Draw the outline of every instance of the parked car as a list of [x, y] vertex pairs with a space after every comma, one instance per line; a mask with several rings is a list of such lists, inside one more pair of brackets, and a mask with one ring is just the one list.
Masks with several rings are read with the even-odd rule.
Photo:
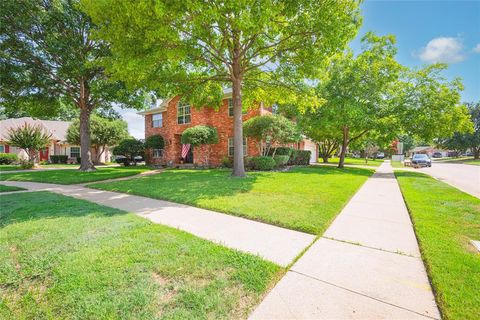
[[430, 167], [432, 166], [432, 162], [430, 158], [425, 154], [416, 154], [412, 156], [411, 162], [412, 166], [417, 167]]
[[384, 159], [385, 157], [385, 153], [384, 152], [381, 152], [377, 153], [377, 154], [376, 158], [379, 159]]
[[434, 152], [432, 156], [434, 158], [442, 158], [442, 154], [439, 152]]

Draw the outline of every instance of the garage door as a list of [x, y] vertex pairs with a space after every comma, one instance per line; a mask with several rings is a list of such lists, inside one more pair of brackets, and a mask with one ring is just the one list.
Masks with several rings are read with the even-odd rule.
[[310, 163], [315, 163], [317, 162], [316, 145], [316, 144], [310, 141], [306, 140], [305, 141], [305, 145], [304, 150], [307, 150], [311, 152], [310, 161]]

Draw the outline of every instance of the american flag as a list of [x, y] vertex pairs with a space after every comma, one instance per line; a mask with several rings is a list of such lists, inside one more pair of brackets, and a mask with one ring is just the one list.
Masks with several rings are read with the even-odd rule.
[[182, 150], [181, 157], [185, 159], [190, 149], [191, 144], [183, 144], [182, 146]]

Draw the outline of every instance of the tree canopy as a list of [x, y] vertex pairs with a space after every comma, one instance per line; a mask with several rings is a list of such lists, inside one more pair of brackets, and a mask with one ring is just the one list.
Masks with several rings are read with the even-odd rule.
[[214, 144], [218, 143], [218, 132], [216, 128], [211, 126], [202, 125], [198, 125], [187, 129], [183, 131], [181, 138], [182, 144], [190, 144], [194, 146], [197, 146], [209, 144]]
[[300, 141], [300, 136], [295, 123], [281, 115], [265, 115], [263, 116], [256, 116], [244, 122], [244, 133], [246, 137], [253, 137], [257, 142], [260, 154], [265, 156], [269, 154], [271, 147], [284, 144]]
[[298, 106], [319, 104], [304, 80], [315, 78], [318, 66], [324, 63], [325, 59], [344, 47], [355, 36], [360, 24], [359, 0], [309, 0], [287, 1], [268, 0], [224, 1], [198, 1], [194, 0], [176, 1], [148, 1], [82, 0], [83, 8], [100, 27], [98, 37], [111, 43], [112, 57], [105, 60], [106, 68], [118, 79], [124, 80], [132, 87], [153, 90], [163, 97], [181, 95], [184, 100], [195, 106], [219, 106], [223, 97], [223, 88], [231, 86], [234, 114], [234, 176], [244, 176], [242, 125], [242, 104], [253, 107], [260, 100], [269, 105], [275, 102], [295, 101]]
[[1, 68], [0, 77], [0, 102], [5, 114], [14, 110], [25, 110], [30, 116], [53, 117], [61, 117], [65, 109], [78, 108], [80, 116], [81, 146], [81, 170], [95, 170], [91, 160], [89, 117], [95, 108], [109, 109], [113, 103], [122, 106], [139, 106], [143, 101], [143, 96], [128, 93], [120, 80], [112, 83], [98, 62], [109, 55], [108, 45], [103, 41], [93, 40], [92, 34], [96, 28], [89, 17], [78, 9], [78, 0], [3, 0], [0, 5], [0, 62]]
[[[107, 147], [117, 145], [122, 140], [128, 138], [128, 131], [127, 124], [125, 121], [118, 119], [108, 119], [95, 115], [93, 115], [90, 120], [90, 125], [91, 143], [96, 152], [96, 157], [95, 162], [99, 163], [101, 155], [104, 153]], [[80, 144], [80, 121], [78, 120], [73, 121], [67, 131], [67, 141], [72, 144]]]

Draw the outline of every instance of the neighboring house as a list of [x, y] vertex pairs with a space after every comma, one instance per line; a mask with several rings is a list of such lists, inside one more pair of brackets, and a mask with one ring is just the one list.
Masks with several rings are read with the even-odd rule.
[[[225, 90], [223, 104], [217, 109], [210, 107], [195, 108], [181, 101], [179, 96], [165, 100], [158, 107], [139, 113], [145, 117], [145, 137], [159, 134], [166, 140], [164, 149], [151, 150], [147, 157], [147, 162], [152, 164], [173, 165], [184, 163], [204, 164], [205, 158], [200, 148], [189, 147], [187, 153], [180, 139], [184, 130], [190, 127], [198, 125], [206, 125], [216, 127], [218, 132], [219, 142], [211, 146], [210, 165], [217, 166], [221, 164], [223, 159], [228, 158], [232, 159], [234, 150], [233, 143], [233, 107], [231, 90]], [[311, 162], [317, 162], [318, 156], [318, 149], [316, 143], [306, 138], [300, 142], [290, 145], [296, 149], [312, 151]], [[244, 156], [258, 156], [260, 152], [253, 138], [244, 138]], [[271, 108], [265, 108], [261, 103], [258, 109], [249, 109], [243, 116], [244, 121], [256, 116], [271, 114]], [[182, 158], [182, 149], [188, 154]]]
[[[16, 128], [22, 126], [26, 123], [30, 125], [41, 126], [51, 135], [51, 142], [48, 147], [39, 152], [39, 161], [49, 161], [51, 155], [67, 155], [71, 161], [76, 161], [77, 157], [80, 157], [80, 146], [70, 144], [66, 141], [67, 131], [71, 123], [67, 121], [58, 121], [34, 119], [30, 117], [24, 117], [22, 118], [13, 118], [4, 120], [0, 120], [0, 152], [17, 154], [22, 159], [27, 159], [27, 155], [25, 151], [17, 147], [8, 145], [6, 141], [8, 140], [8, 132], [10, 128]], [[99, 162], [109, 162], [111, 157], [111, 152], [107, 149], [100, 157]], [[92, 147], [92, 159], [96, 159], [95, 151]]]

